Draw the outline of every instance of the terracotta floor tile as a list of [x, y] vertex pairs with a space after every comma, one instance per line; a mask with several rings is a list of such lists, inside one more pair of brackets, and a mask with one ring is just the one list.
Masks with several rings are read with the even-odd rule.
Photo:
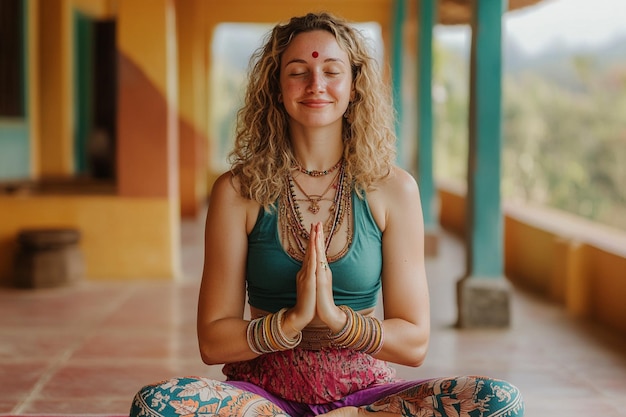
[[99, 332], [90, 338], [73, 354], [72, 358], [81, 359], [101, 359], [112, 360], [120, 358], [159, 359], [165, 360], [180, 357], [200, 360], [195, 327], [185, 330], [175, 329], [148, 330], [144, 329], [122, 331], [106, 329]]
[[171, 374], [166, 368], [155, 366], [136, 365], [131, 367], [126, 364], [114, 365], [104, 365], [89, 363], [85, 365], [70, 365], [58, 370], [41, 390], [41, 398], [78, 398], [95, 397], [100, 395], [117, 397], [130, 396], [148, 382], [161, 380], [166, 378]]
[[139, 362], [132, 361], [119, 361], [115, 364], [108, 363], [104, 364], [96, 361], [77, 361], [58, 370], [42, 388], [40, 394], [41, 398], [81, 398], [101, 396], [110, 397], [131, 397], [143, 386], [176, 377], [188, 375], [197, 375], [223, 378], [220, 372], [221, 367], [208, 367], [197, 361], [158, 361], [154, 362], [146, 361]]
[[47, 326], [29, 327], [0, 327], [0, 361], [31, 358], [34, 359], [51, 360], [65, 353], [84, 338], [84, 332], [80, 330], [55, 327], [51, 328]]
[[49, 363], [38, 361], [26, 361], [28, 362], [4, 363], [0, 363], [0, 398], [5, 399], [18, 399], [23, 398], [34, 389], [40, 378], [45, 374], [49, 367]]
[[76, 398], [44, 399], [40, 398], [27, 404], [19, 410], [21, 414], [102, 414], [127, 416], [133, 399], [102, 396], [89, 396], [91, 397]]
[[14, 409], [21, 403], [21, 399], [16, 399], [18, 398], [13, 399], [5, 398], [0, 398], [0, 415], [5, 415], [12, 414]]
[[592, 397], [585, 397], [569, 399], [566, 401], [557, 397], [551, 397], [547, 394], [545, 397], [532, 401], [528, 399], [525, 400], [526, 410], [526, 415], [530, 417], [539, 416], [562, 417], [622, 417], [626, 415], [623, 409], [619, 410], [602, 398]]
[[132, 294], [113, 312], [102, 322], [103, 326], [121, 328], [139, 329], [144, 328], [156, 330], [166, 327], [169, 331], [173, 326], [182, 326], [191, 327], [195, 331], [197, 308], [198, 285], [179, 283], [166, 285], [160, 284], [146, 284]]
[[98, 320], [124, 294], [125, 290], [122, 286], [107, 286], [90, 283], [85, 283], [70, 287], [40, 290], [17, 290], [3, 289], [0, 293], [0, 326], [48, 326], [52, 325], [65, 327], [85, 325]]

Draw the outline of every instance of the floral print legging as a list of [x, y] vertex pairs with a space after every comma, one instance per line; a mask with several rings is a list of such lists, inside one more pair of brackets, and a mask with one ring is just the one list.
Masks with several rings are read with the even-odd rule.
[[305, 404], [285, 400], [249, 382], [233, 381], [224, 382], [200, 377], [189, 377], [169, 380], [161, 383], [147, 386], [137, 393], [133, 401], [130, 416], [163, 417], [220, 416], [229, 417], [238, 416], [245, 417], [272, 416], [279, 417], [304, 417], [319, 415], [345, 406], [356, 406], [372, 412], [383, 411], [401, 416], [431, 417], [501, 417], [524, 416], [524, 406], [518, 389], [507, 382], [485, 377], [464, 376], [451, 378], [442, 378], [420, 381], [387, 383], [363, 389], [338, 400], [323, 404]]

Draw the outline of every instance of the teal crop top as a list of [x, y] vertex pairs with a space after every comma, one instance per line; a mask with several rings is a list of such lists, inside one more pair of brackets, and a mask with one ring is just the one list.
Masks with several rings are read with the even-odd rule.
[[[278, 227], [278, 215], [276, 210], [268, 211], [261, 209], [258, 219], [248, 238], [247, 270], [246, 275], [249, 304], [254, 307], [269, 312], [275, 312], [282, 308], [296, 305], [296, 275], [302, 264], [287, 254], [280, 242]], [[353, 217], [353, 240], [346, 254], [341, 258], [329, 264], [332, 272], [334, 300], [337, 305], [347, 305], [357, 311], [375, 306], [381, 285], [382, 257], [382, 233], [373, 218], [366, 199], [360, 199], [353, 193], [352, 197]]]

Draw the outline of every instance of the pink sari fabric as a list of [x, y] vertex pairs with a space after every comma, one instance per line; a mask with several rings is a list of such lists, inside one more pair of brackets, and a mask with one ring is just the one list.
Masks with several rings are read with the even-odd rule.
[[249, 361], [231, 363], [224, 366], [223, 371], [229, 381], [243, 381], [252, 383], [286, 400], [309, 404], [322, 404], [338, 400], [350, 394], [371, 386], [396, 381], [395, 372], [386, 362], [375, 359], [369, 355], [346, 349], [327, 348], [320, 350], [295, 349], [263, 355]]

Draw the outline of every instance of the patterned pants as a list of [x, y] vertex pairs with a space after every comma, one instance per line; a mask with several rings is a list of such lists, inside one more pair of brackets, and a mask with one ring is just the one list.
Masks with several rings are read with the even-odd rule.
[[194, 416], [255, 417], [262, 416], [289, 417], [305, 417], [318, 415], [347, 406], [356, 406], [372, 412], [383, 411], [401, 416], [427, 417], [503, 417], [524, 416], [524, 406], [518, 389], [506, 382], [489, 378], [465, 376], [467, 377], [443, 378], [420, 381], [390, 383], [363, 389], [331, 403], [310, 405], [284, 400], [251, 383], [235, 381], [224, 382], [198, 377], [186, 377], [144, 387], [134, 398], [129, 417], [190, 417]]

